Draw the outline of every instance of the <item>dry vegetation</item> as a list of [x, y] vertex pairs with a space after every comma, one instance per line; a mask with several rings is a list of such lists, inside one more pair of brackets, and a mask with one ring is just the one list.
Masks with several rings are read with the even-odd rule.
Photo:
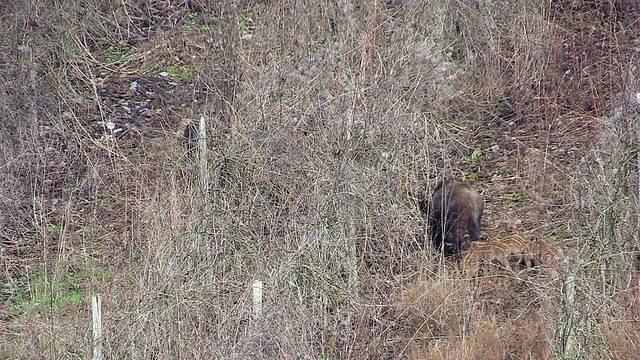
[[[166, 1], [61, 0], [48, 2], [9, 0], [0, 3], [0, 358], [90, 359], [91, 353], [90, 295], [100, 293], [103, 299], [104, 353], [107, 359], [281, 358], [286, 359], [471, 359], [636, 358], [640, 352], [638, 266], [634, 261], [639, 235], [640, 7], [637, 1], [469, 1], [465, 0], [333, 1]], [[426, 222], [417, 209], [417, 195], [445, 176], [472, 181], [486, 200], [483, 234], [535, 233], [567, 254], [558, 269], [505, 270], [480, 279], [463, 279], [455, 261], [441, 260], [425, 240]], [[264, 306], [261, 318], [252, 316], [251, 283], [264, 281]], [[205, 117], [207, 152], [198, 151], [199, 117]]]

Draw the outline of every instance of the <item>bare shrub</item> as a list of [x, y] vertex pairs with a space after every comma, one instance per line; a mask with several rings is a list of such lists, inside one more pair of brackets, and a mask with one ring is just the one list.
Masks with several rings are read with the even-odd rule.
[[[422, 1], [363, 1], [112, 2], [58, 1], [46, 7], [26, 0], [0, 4], [0, 169], [0, 332], [0, 354], [8, 358], [87, 358], [91, 344], [87, 297], [100, 292], [104, 298], [105, 356], [111, 358], [476, 358], [633, 357], [637, 335], [630, 326], [637, 321], [637, 268], [632, 264], [638, 249], [638, 141], [637, 6], [636, 2]], [[470, 282], [461, 278], [455, 261], [441, 259], [425, 245], [426, 219], [420, 215], [413, 195], [419, 184], [445, 177], [473, 180], [486, 202], [483, 233], [495, 236], [515, 231], [535, 231], [566, 254], [555, 271], [542, 268], [508, 272]], [[264, 282], [263, 314], [252, 314], [251, 285], [255, 279]], [[181, 125], [205, 118], [206, 139], [194, 127], [186, 135]]]

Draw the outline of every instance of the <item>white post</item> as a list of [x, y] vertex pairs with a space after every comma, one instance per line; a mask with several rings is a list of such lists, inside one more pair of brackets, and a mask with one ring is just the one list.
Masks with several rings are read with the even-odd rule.
[[206, 202], [205, 207], [208, 207], [208, 200], [210, 181], [208, 168], [207, 149], [207, 144], [206, 125], [205, 118], [202, 116], [199, 121], [197, 142], [198, 146], [198, 160], [200, 176], [201, 185], [201, 189], [204, 197], [204, 201]]
[[[359, 288], [358, 258], [357, 251], [357, 229], [355, 219], [355, 213], [354, 211], [350, 211], [348, 234], [346, 238], [347, 244], [346, 249], [348, 256], [347, 260], [349, 275], [348, 282], [349, 280], [349, 286], [353, 296], [357, 296]], [[353, 210], [354, 206], [351, 206]]]
[[92, 360], [101, 360], [102, 358], [101, 348], [102, 336], [102, 332], [101, 299], [100, 295], [92, 295], [92, 313], [93, 335], [93, 355]]
[[574, 324], [575, 298], [575, 278], [573, 274], [569, 274], [565, 282], [563, 295], [564, 299], [564, 314], [562, 323], [560, 324], [561, 328], [561, 336], [563, 344], [563, 359], [575, 359], [577, 354], [576, 343], [576, 336]]
[[253, 289], [253, 310], [255, 318], [259, 318], [262, 316], [263, 296], [263, 283], [259, 280], [255, 280], [252, 287]]

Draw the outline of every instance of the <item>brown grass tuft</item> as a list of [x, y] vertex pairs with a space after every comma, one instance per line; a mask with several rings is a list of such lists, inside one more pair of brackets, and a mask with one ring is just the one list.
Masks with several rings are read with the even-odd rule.
[[[152, 2], [58, 1], [48, 5], [21, 0], [0, 4], [0, 335], [0, 358], [88, 358], [92, 348], [88, 305], [91, 294], [103, 295], [104, 358], [325, 358], [537, 359], [634, 357], [637, 281], [634, 253], [640, 245], [637, 155], [640, 83], [634, 60], [638, 58], [638, 2], [501, 1], [236, 1], [228, 2], [159, 0]], [[443, 178], [472, 180], [486, 201], [483, 233], [534, 232], [567, 252], [557, 268], [504, 272], [472, 282], [462, 278], [456, 263], [436, 256], [427, 240], [426, 224], [412, 195], [417, 186]], [[176, 132], [197, 143], [184, 119], [206, 119], [206, 153], [175, 139]], [[263, 316], [252, 315], [251, 284], [256, 280], [264, 282]]]

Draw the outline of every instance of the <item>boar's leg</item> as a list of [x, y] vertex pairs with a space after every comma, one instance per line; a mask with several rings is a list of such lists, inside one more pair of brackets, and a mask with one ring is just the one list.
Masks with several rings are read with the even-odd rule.
[[480, 221], [478, 217], [473, 217], [470, 219], [468, 233], [469, 231], [469, 237], [470, 241], [475, 241], [480, 239]]

